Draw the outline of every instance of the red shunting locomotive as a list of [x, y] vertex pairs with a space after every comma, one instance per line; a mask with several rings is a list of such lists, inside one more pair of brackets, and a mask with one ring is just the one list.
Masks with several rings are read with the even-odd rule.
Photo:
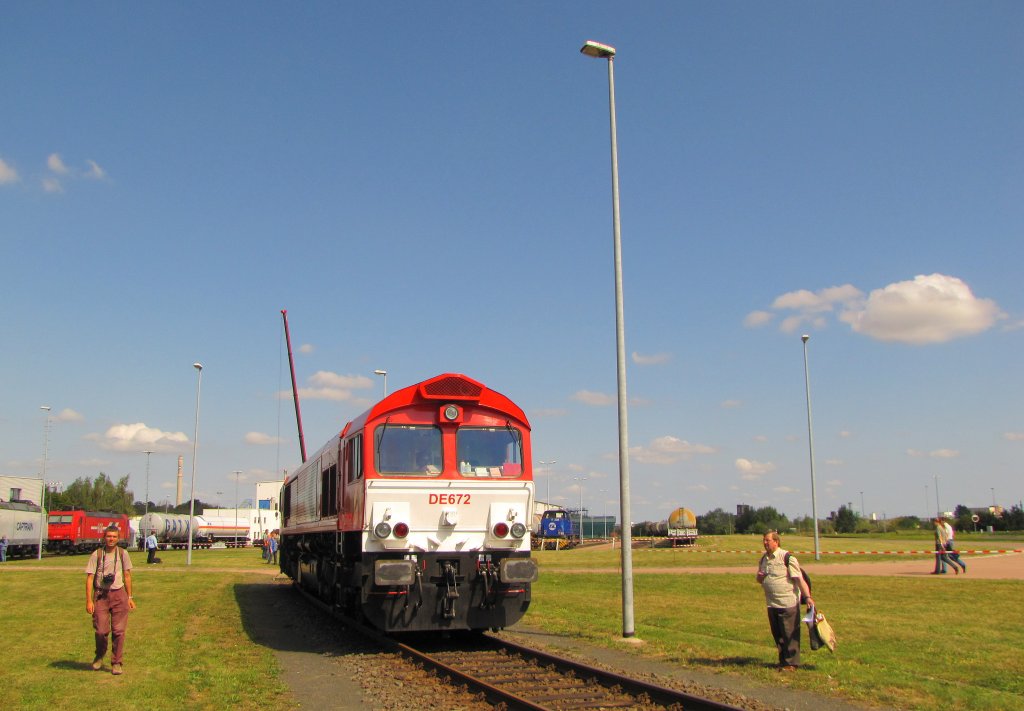
[[530, 526], [534, 492], [531, 461], [530, 427], [524, 412], [508, 398], [463, 374], [444, 374], [390, 394], [349, 424], [286, 479], [282, 491], [281, 570], [304, 588], [340, 610], [388, 632], [432, 630], [501, 629], [518, 621], [526, 612], [538, 567], [530, 555]]

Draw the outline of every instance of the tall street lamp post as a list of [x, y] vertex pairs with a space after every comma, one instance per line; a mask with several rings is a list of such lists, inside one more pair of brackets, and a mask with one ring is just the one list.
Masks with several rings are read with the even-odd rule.
[[579, 482], [579, 532], [578, 536], [580, 543], [582, 543], [583, 537], [583, 482], [587, 480], [587, 477], [574, 477], [574, 480]]
[[625, 355], [624, 317], [622, 285], [621, 247], [616, 117], [614, 83], [614, 58], [616, 51], [614, 47], [588, 40], [579, 51], [586, 56], [607, 60], [609, 97], [612, 195], [613, 240], [616, 321], [618, 408], [619, 469], [620, 491], [620, 515], [623, 522], [621, 558], [622, 576], [623, 636], [627, 638], [635, 635], [633, 607], [633, 580], [631, 546], [631, 532], [625, 523], [631, 521], [630, 504], [628, 446], [628, 427]]
[[197, 372], [196, 404], [195, 409], [195, 423], [191, 481], [190, 494], [190, 515], [188, 524], [189, 534], [186, 565], [191, 565], [194, 533], [195, 484], [196, 470], [196, 463], [198, 443], [199, 416], [202, 373], [203, 365], [196, 361], [193, 365]]
[[[551, 504], [550, 493], [551, 473], [546, 471], [547, 489], [546, 499], [545, 504], [550, 505]], [[555, 464], [558, 460], [551, 460], [543, 461], [543, 460], [538, 463], [543, 466], [542, 467]]]
[[814, 455], [813, 434], [811, 401], [807, 344], [810, 336], [805, 334], [800, 337], [803, 343], [803, 351], [805, 378], [805, 389], [806, 395], [810, 467], [812, 507], [812, 513], [814, 528], [815, 561], [821, 559], [819, 536], [819, 526], [817, 514], [816, 503], [815, 460]]
[[607, 524], [606, 503], [607, 505], [606, 495], [608, 490], [604, 489], [600, 489], [600, 494], [602, 495], [601, 508], [603, 523], [603, 533], [602, 538], [607, 538]]
[[938, 480], [939, 482], [939, 477], [936, 473], [934, 476], [936, 503], [937, 516], [942, 517], [943, 513], [940, 502], [939, 489]]
[[41, 472], [41, 481], [40, 522], [38, 543], [37, 560], [41, 560], [41, 556], [43, 547], [44, 535], [47, 525], [47, 515], [45, 506], [46, 492], [46, 472], [48, 453], [48, 436], [50, 424], [50, 418], [51, 406], [40, 406], [41, 410], [45, 411], [44, 426], [44, 445]]
[[234, 470], [233, 472], [235, 480], [235, 540], [234, 547], [238, 548], [237, 524], [238, 522], [238, 482], [242, 472], [241, 470]]
[[383, 369], [376, 369], [373, 373], [383, 377], [383, 398], [381, 399], [386, 399], [388, 390], [387, 385], [387, 370]]
[[150, 455], [154, 452], [151, 450], [146, 450], [143, 452], [147, 455], [146, 472], [145, 506], [145, 513], [148, 514], [149, 492], [150, 470]]

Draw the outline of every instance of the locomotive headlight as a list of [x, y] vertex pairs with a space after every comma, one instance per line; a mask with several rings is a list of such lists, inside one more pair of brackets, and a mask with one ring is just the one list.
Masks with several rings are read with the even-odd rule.
[[391, 525], [387, 523], [382, 521], [377, 524], [374, 528], [374, 533], [376, 537], [382, 539], [387, 538], [391, 534], [392, 530]]
[[449, 421], [454, 421], [458, 419], [460, 413], [458, 407], [454, 405], [448, 405], [444, 408], [443, 413], [444, 417]]
[[522, 539], [525, 535], [527, 530], [525, 525], [521, 522], [517, 522], [512, 525], [510, 530], [512, 537]]

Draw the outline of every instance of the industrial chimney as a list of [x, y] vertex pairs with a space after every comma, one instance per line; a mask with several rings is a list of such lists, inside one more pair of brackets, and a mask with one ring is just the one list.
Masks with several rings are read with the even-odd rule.
[[178, 459], [177, 474], [176, 501], [176, 507], [182, 504], [183, 467], [183, 456], [179, 455]]

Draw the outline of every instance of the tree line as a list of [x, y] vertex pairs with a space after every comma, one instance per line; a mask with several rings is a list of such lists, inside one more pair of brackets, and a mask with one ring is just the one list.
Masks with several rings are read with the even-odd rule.
[[[175, 507], [157, 505], [151, 501], [147, 503], [135, 500], [133, 491], [128, 488], [129, 477], [125, 476], [115, 481], [102, 472], [94, 479], [79, 477], [62, 491], [58, 491], [47, 494], [46, 506], [49, 511], [74, 510], [100, 511], [123, 514], [130, 516], [142, 515], [146, 510], [182, 514], [188, 514], [190, 510], [189, 500]], [[211, 504], [196, 500], [194, 510], [197, 515], [205, 508], [215, 508]]]
[[[750, 508], [739, 514], [733, 514], [718, 508], [697, 517], [697, 525], [701, 535], [723, 535], [732, 533], [761, 535], [770, 530], [782, 531], [813, 532], [813, 518], [809, 516], [790, 519], [771, 506], [759, 508]], [[882, 520], [871, 520], [859, 515], [849, 506], [842, 505], [830, 518], [819, 520], [819, 532], [844, 534], [857, 533], [874, 533], [898, 530], [931, 529], [932, 523], [915, 516], [905, 516]], [[964, 505], [957, 505], [951, 524], [960, 531], [986, 530], [990, 527], [995, 531], [1015, 531], [1024, 530], [1024, 512], [1019, 505], [1005, 510], [1000, 517], [987, 509], [976, 514]], [[978, 515], [979, 521], [973, 521], [973, 515]]]

